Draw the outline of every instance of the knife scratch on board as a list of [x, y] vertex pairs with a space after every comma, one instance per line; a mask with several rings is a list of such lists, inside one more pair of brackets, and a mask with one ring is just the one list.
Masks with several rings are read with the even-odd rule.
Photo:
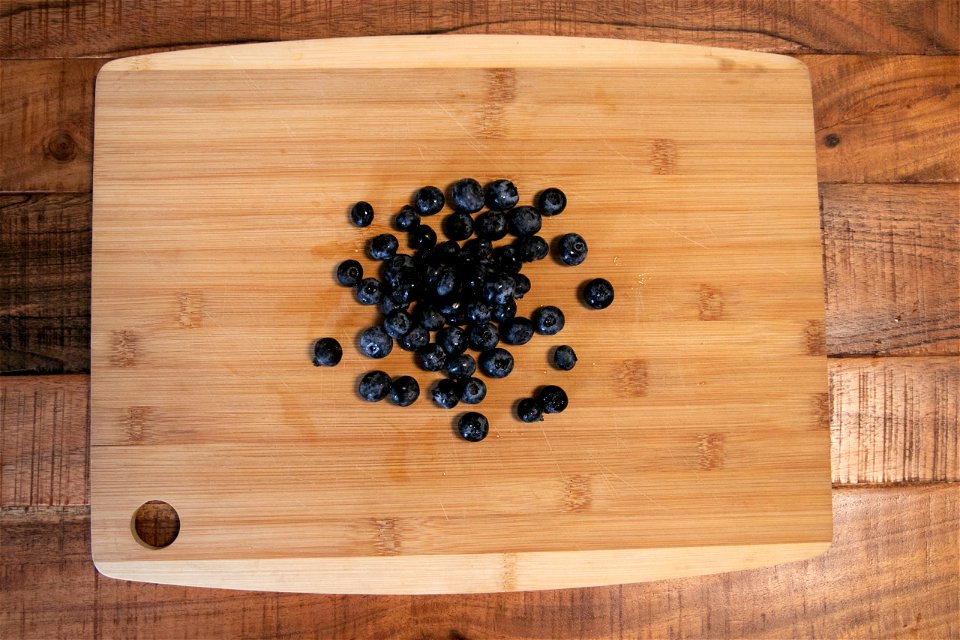
[[701, 247], [705, 249], [709, 249], [709, 247], [681, 233], [670, 227], [659, 222], [648, 215], [638, 214], [643, 218], [683, 239], [684, 239], [693, 244]]

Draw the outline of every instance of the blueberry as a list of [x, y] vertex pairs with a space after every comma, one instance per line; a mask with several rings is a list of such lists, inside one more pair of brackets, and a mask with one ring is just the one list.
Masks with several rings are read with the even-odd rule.
[[474, 299], [478, 297], [489, 272], [486, 266], [478, 263], [462, 266], [459, 277], [463, 291], [467, 294], [470, 301], [475, 301]]
[[596, 278], [586, 283], [583, 289], [583, 301], [590, 307], [594, 309], [604, 309], [610, 306], [614, 299], [614, 290], [612, 284], [607, 280], [603, 278]]
[[357, 260], [349, 259], [341, 262], [337, 269], [337, 280], [342, 286], [353, 287], [357, 285], [363, 277], [363, 269], [361, 264]]
[[313, 362], [314, 366], [335, 366], [341, 361], [342, 355], [342, 347], [336, 339], [328, 337], [317, 340], [314, 349], [314, 357]]
[[522, 262], [516, 248], [512, 246], [500, 246], [493, 250], [492, 258], [497, 267], [503, 272], [507, 274], [514, 274], [519, 272], [522, 267]]
[[515, 282], [514, 289], [514, 300], [520, 300], [530, 291], [531, 283], [528, 277], [521, 273], [519, 273], [512, 276]]
[[499, 179], [487, 184], [485, 192], [485, 201], [487, 206], [492, 210], [505, 211], [515, 206], [520, 198], [516, 186], [511, 181], [504, 179]]
[[382, 314], [386, 316], [398, 309], [404, 309], [405, 306], [396, 301], [391, 295], [382, 295], [379, 304], [379, 308]]
[[376, 278], [364, 278], [358, 285], [356, 291], [357, 300], [364, 305], [375, 305], [380, 301], [382, 293], [380, 283]]
[[553, 385], [549, 385], [542, 388], [538, 395], [538, 399], [542, 406], [545, 413], [559, 413], [565, 410], [568, 405], [568, 397], [564, 390], [558, 386]]
[[412, 302], [416, 297], [417, 289], [414, 284], [401, 284], [391, 290], [389, 296], [399, 306], [405, 306]]
[[493, 319], [500, 323], [504, 323], [514, 318], [517, 311], [517, 306], [515, 300], [508, 300], [505, 304], [494, 307], [492, 314]]
[[575, 366], [578, 359], [573, 348], [567, 345], [561, 345], [554, 350], [553, 357], [553, 361], [556, 368], [565, 371], [572, 370]]
[[409, 232], [408, 237], [408, 243], [410, 247], [416, 250], [429, 249], [435, 246], [437, 239], [436, 233], [429, 225], [421, 224]]
[[507, 213], [508, 227], [511, 234], [520, 237], [533, 235], [540, 231], [542, 222], [540, 213], [534, 208], [529, 206], [521, 206], [513, 209]]
[[456, 212], [444, 218], [443, 225], [443, 230], [447, 237], [452, 240], [465, 240], [473, 234], [473, 221], [469, 214], [462, 212]]
[[391, 338], [398, 339], [407, 334], [414, 326], [413, 320], [409, 313], [401, 308], [398, 308], [390, 312], [384, 320], [383, 325], [385, 331]]
[[504, 343], [512, 345], [522, 345], [528, 343], [532, 338], [534, 334], [533, 324], [528, 319], [521, 317], [515, 317], [501, 323], [500, 328], [500, 333], [501, 339]]
[[568, 233], [558, 239], [557, 246], [557, 250], [558, 258], [565, 264], [569, 266], [576, 266], [584, 262], [588, 251], [586, 242], [580, 234], [572, 233]]
[[539, 401], [534, 398], [526, 398], [519, 401], [517, 408], [517, 415], [522, 422], [531, 423], [543, 420], [543, 409]]
[[507, 235], [508, 227], [506, 214], [496, 211], [487, 211], [477, 216], [474, 222], [474, 227], [478, 237], [492, 241], [500, 240]]
[[482, 238], [474, 238], [465, 243], [461, 251], [461, 263], [478, 261], [490, 257], [493, 250], [492, 241]]
[[431, 392], [432, 397], [435, 403], [442, 408], [451, 409], [455, 407], [460, 401], [459, 394], [456, 383], [452, 380], [448, 379], [440, 379], [434, 386]]
[[464, 178], [454, 183], [451, 187], [451, 200], [454, 208], [459, 211], [467, 213], [474, 213], [480, 210], [484, 205], [484, 195], [481, 185], [475, 180], [471, 178]]
[[448, 296], [456, 290], [458, 284], [457, 279], [456, 272], [453, 267], [447, 266], [443, 266], [438, 268], [432, 282], [434, 294], [439, 297]]
[[379, 327], [370, 327], [361, 332], [360, 337], [360, 348], [363, 354], [368, 357], [378, 359], [386, 357], [392, 350], [393, 346], [393, 340], [384, 330]]
[[473, 375], [478, 367], [475, 360], [470, 354], [460, 354], [462, 355], [452, 356], [448, 358], [444, 369], [447, 374], [453, 378], [467, 378]]
[[554, 306], [549, 305], [538, 308], [534, 311], [531, 318], [537, 332], [546, 335], [554, 335], [560, 332], [563, 328], [565, 323], [565, 319], [564, 315], [560, 309]]
[[477, 351], [484, 351], [495, 348], [499, 340], [499, 333], [497, 327], [488, 321], [487, 323], [475, 324], [470, 327], [468, 331], [468, 341], [471, 348]]
[[484, 283], [482, 291], [483, 298], [487, 303], [495, 305], [502, 305], [513, 298], [515, 283], [514, 279], [506, 275], [498, 275], [487, 279]]
[[446, 354], [440, 345], [432, 343], [421, 348], [416, 352], [418, 364], [426, 371], [436, 372], [442, 370], [445, 364], [446, 358]]
[[448, 240], [436, 245], [433, 254], [433, 261], [438, 265], [456, 265], [461, 249], [458, 243], [452, 240]]
[[353, 205], [350, 211], [350, 217], [353, 224], [359, 227], [367, 227], [373, 222], [374, 216], [374, 211], [371, 205], [367, 202], [363, 201], [359, 201]]
[[420, 215], [425, 216], [433, 215], [441, 211], [445, 203], [445, 199], [443, 193], [439, 188], [432, 186], [426, 186], [419, 189], [416, 193], [414, 199], [415, 206]]
[[465, 440], [472, 442], [478, 442], [483, 440], [487, 435], [489, 431], [489, 424], [487, 418], [483, 415], [477, 412], [467, 412], [458, 419], [458, 434]]
[[409, 231], [420, 225], [420, 215], [416, 209], [409, 205], [404, 205], [395, 217], [394, 223], [397, 229], [403, 231]]
[[396, 237], [391, 234], [381, 234], [372, 238], [368, 244], [368, 253], [371, 258], [378, 260], [387, 260], [391, 258], [396, 254], [399, 244]]
[[420, 326], [415, 326], [405, 335], [398, 340], [399, 344], [401, 348], [407, 351], [416, 351], [429, 343], [429, 334], [427, 330]]
[[462, 354], [466, 349], [468, 345], [468, 340], [466, 331], [458, 326], [455, 325], [446, 327], [438, 331], [436, 338], [437, 342], [448, 355], [456, 356]]
[[435, 301], [435, 308], [443, 317], [446, 322], [452, 325], [460, 324], [464, 323], [463, 316], [463, 312], [460, 301], [454, 297], [449, 297]]
[[549, 254], [549, 244], [540, 236], [533, 235], [531, 236], [525, 236], [517, 239], [513, 245], [516, 249], [519, 257], [523, 262], [531, 262], [543, 259]]
[[395, 404], [402, 407], [408, 406], [416, 401], [419, 395], [419, 386], [416, 380], [410, 376], [405, 375], [397, 378], [391, 383], [390, 392], [390, 400]]
[[371, 402], [376, 402], [381, 400], [389, 394], [391, 383], [391, 377], [386, 373], [379, 370], [374, 370], [363, 375], [359, 383], [358, 388], [359, 395], [365, 400]]
[[487, 388], [484, 382], [478, 378], [474, 377], [469, 377], [462, 380], [459, 386], [460, 392], [460, 400], [467, 404], [479, 404], [485, 397], [487, 392]]
[[472, 301], [467, 304], [465, 310], [465, 317], [471, 322], [477, 324], [483, 324], [489, 322], [491, 318], [491, 308], [486, 304], [482, 302]]
[[412, 255], [401, 253], [397, 253], [383, 263], [385, 271], [403, 273], [408, 271], [413, 273], [416, 278], [416, 263]]
[[536, 201], [537, 206], [543, 216], [554, 216], [559, 214], [565, 209], [567, 202], [564, 192], [556, 188], [547, 188], [538, 195]]
[[429, 305], [420, 301], [414, 309], [413, 316], [415, 323], [428, 331], [435, 331], [443, 327], [445, 323], [445, 319], [441, 313]]
[[480, 370], [489, 377], [496, 378], [503, 378], [509, 375], [512, 371], [514, 367], [514, 358], [510, 352], [501, 348], [495, 348], [481, 353], [478, 360]]

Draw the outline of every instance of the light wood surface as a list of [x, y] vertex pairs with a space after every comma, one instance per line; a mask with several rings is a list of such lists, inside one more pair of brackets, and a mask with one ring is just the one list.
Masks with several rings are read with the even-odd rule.
[[[803, 66], [788, 58], [743, 52], [610, 41], [467, 36], [292, 43], [180, 53], [110, 62], [98, 76], [93, 214], [92, 501], [94, 559], [107, 575], [170, 582], [284, 590], [403, 593], [530, 589], [624, 582], [796, 560], [822, 551], [830, 541], [829, 434], [822, 419], [826, 388], [821, 257], [809, 79]], [[518, 372], [492, 383], [483, 410], [493, 423], [490, 439], [473, 446], [452, 436], [454, 416], [422, 401], [407, 409], [363, 404], [352, 391], [358, 374], [375, 366], [396, 374], [414, 371], [407, 353], [372, 364], [351, 348], [355, 333], [374, 318], [330, 277], [339, 259], [361, 256], [363, 237], [387, 229], [387, 219], [420, 183], [446, 184], [464, 175], [513, 178], [526, 194], [557, 183], [571, 198], [567, 213], [546, 223], [546, 238], [577, 229], [587, 237], [592, 253], [582, 268], [566, 269], [545, 261], [528, 268], [534, 286], [520, 310], [555, 302], [568, 312], [565, 332], [517, 350]], [[130, 534], [130, 519], [141, 502], [162, 498], [177, 509], [182, 525], [178, 540], [163, 550], [144, 549]], [[547, 382], [561, 382], [572, 393], [569, 411], [531, 428], [509, 415], [513, 401]], [[583, 279], [603, 275], [618, 287], [616, 306], [601, 314], [578, 307], [574, 290]], [[348, 347], [338, 368], [317, 371], [306, 357], [313, 338], [335, 335]], [[546, 352], [560, 342], [572, 344], [582, 357], [577, 370], [563, 376], [546, 368]], [[376, 227], [361, 232], [346, 225], [345, 209], [361, 197], [381, 211]], [[433, 377], [418, 373], [423, 389]]]

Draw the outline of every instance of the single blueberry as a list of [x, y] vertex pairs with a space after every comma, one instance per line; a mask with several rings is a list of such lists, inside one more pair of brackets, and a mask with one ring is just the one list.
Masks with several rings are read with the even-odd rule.
[[390, 400], [395, 404], [402, 407], [408, 406], [416, 401], [419, 395], [419, 386], [416, 380], [410, 376], [400, 376], [391, 382], [390, 395]]
[[534, 235], [518, 238], [514, 243], [518, 253], [519, 258], [524, 262], [531, 262], [543, 259], [549, 254], [549, 245], [542, 237]]
[[445, 323], [445, 319], [441, 313], [427, 303], [420, 301], [415, 307], [413, 313], [413, 318], [416, 324], [429, 331], [435, 331], [443, 327]]
[[556, 368], [565, 371], [572, 370], [575, 366], [578, 359], [573, 348], [567, 345], [561, 345], [554, 350], [553, 357], [553, 361]]
[[381, 327], [369, 327], [360, 333], [360, 348], [363, 354], [368, 357], [378, 359], [386, 357], [392, 350], [393, 346], [393, 340]]
[[489, 257], [492, 253], [493, 247], [491, 241], [483, 238], [474, 238], [465, 243], [461, 251], [461, 264], [468, 262], [476, 262]]
[[484, 351], [495, 348], [499, 340], [499, 332], [495, 324], [489, 322], [471, 325], [468, 331], [468, 341], [471, 348], [477, 351]]
[[391, 258], [396, 254], [399, 244], [397, 238], [391, 234], [381, 234], [372, 238], [368, 244], [368, 253], [370, 257], [376, 260], [387, 260]]
[[548, 305], [539, 308], [534, 311], [531, 319], [537, 332], [546, 335], [554, 335], [558, 333], [563, 329], [565, 322], [565, 318], [563, 312], [558, 308], [552, 305]]
[[478, 360], [480, 370], [489, 377], [496, 378], [503, 378], [509, 375], [512, 371], [514, 367], [514, 358], [510, 352], [501, 348], [495, 348], [481, 353]]
[[391, 338], [398, 339], [405, 335], [412, 329], [414, 325], [412, 317], [403, 308], [398, 308], [389, 313], [384, 320], [383, 325], [386, 332]]
[[436, 404], [442, 408], [452, 409], [460, 402], [459, 391], [455, 382], [449, 379], [440, 379], [433, 387], [431, 393], [433, 399]]
[[350, 217], [353, 224], [359, 227], [367, 227], [373, 222], [374, 216], [374, 211], [371, 205], [367, 202], [363, 201], [359, 201], [352, 206], [350, 213]]
[[467, 378], [471, 376], [476, 372], [477, 366], [475, 359], [470, 354], [460, 354], [462, 355], [452, 356], [448, 358], [444, 369], [447, 374], [453, 378]]
[[464, 178], [459, 180], [451, 185], [451, 200], [454, 208], [459, 211], [467, 213], [473, 213], [479, 211], [484, 205], [484, 195], [481, 185], [475, 180], [471, 178]]
[[443, 221], [443, 230], [447, 237], [452, 240], [465, 240], [473, 234], [473, 221], [469, 214], [462, 212], [456, 212], [446, 217]]
[[515, 317], [517, 310], [517, 305], [515, 301], [511, 299], [505, 303], [494, 307], [492, 313], [492, 319], [496, 320], [499, 323], [507, 322]]
[[590, 307], [594, 309], [604, 309], [610, 306], [614, 299], [614, 289], [611, 283], [607, 280], [603, 278], [596, 278], [586, 283], [583, 289], [583, 301]]
[[380, 282], [374, 278], [364, 278], [358, 285], [356, 291], [357, 300], [364, 305], [375, 305], [380, 301], [382, 293]]
[[529, 291], [531, 287], [531, 283], [528, 277], [521, 273], [519, 273], [512, 276], [515, 280], [514, 293], [514, 300], [521, 300]]
[[363, 375], [358, 386], [358, 392], [362, 399], [371, 402], [376, 402], [381, 400], [389, 394], [391, 383], [391, 377], [386, 373], [379, 370], [374, 370]]
[[588, 250], [586, 242], [583, 237], [575, 233], [568, 233], [558, 239], [557, 246], [557, 254], [560, 261], [569, 266], [576, 266], [584, 262], [587, 256]]
[[505, 211], [515, 206], [520, 198], [516, 186], [509, 180], [503, 179], [499, 179], [487, 184], [485, 192], [485, 201], [487, 206], [492, 210]]
[[491, 310], [489, 306], [482, 302], [472, 301], [466, 304], [465, 312], [466, 318], [471, 322], [477, 324], [483, 324], [489, 322], [491, 318]]
[[487, 303], [495, 305], [501, 305], [513, 299], [515, 280], [511, 277], [507, 275], [498, 275], [487, 279], [484, 283], [482, 291], [483, 298]]
[[549, 385], [542, 388], [538, 395], [538, 399], [542, 406], [545, 413], [559, 413], [565, 410], [568, 405], [568, 397], [564, 390], [558, 386], [553, 385]]
[[448, 355], [454, 356], [462, 354], [466, 350], [468, 343], [467, 332], [459, 326], [453, 325], [444, 328], [438, 331], [436, 337], [437, 342]]
[[382, 295], [379, 304], [379, 308], [382, 314], [386, 316], [398, 309], [404, 309], [405, 306], [396, 301], [391, 295]]
[[448, 240], [436, 245], [432, 256], [433, 262], [437, 265], [453, 265], [457, 264], [458, 259], [461, 249], [458, 243], [452, 240]]
[[495, 248], [492, 255], [492, 258], [497, 267], [503, 272], [507, 274], [514, 274], [520, 272], [523, 265], [516, 247], [506, 245]]
[[426, 186], [419, 189], [415, 194], [414, 203], [416, 208], [420, 215], [425, 216], [433, 215], [441, 211], [445, 203], [445, 199], [443, 193], [439, 188], [432, 186]]
[[488, 240], [493, 241], [501, 239], [507, 235], [508, 229], [507, 217], [504, 213], [496, 211], [487, 211], [477, 216], [474, 222], [474, 228], [478, 237]]
[[394, 221], [395, 226], [398, 230], [405, 231], [411, 230], [420, 224], [420, 215], [416, 209], [410, 205], [404, 205], [396, 215]]
[[421, 348], [416, 352], [418, 363], [424, 370], [434, 372], [440, 371], [444, 367], [446, 360], [446, 354], [440, 345], [432, 343]]
[[408, 233], [408, 243], [410, 247], [416, 250], [429, 249], [435, 246], [437, 238], [436, 233], [429, 225], [421, 224]]
[[453, 267], [447, 266], [440, 266], [436, 271], [431, 280], [434, 294], [439, 297], [444, 297], [449, 295], [455, 291], [458, 285], [456, 272]]
[[543, 420], [543, 409], [539, 401], [534, 398], [524, 398], [517, 404], [517, 411], [518, 417], [522, 422], [531, 423]]
[[542, 222], [540, 213], [533, 207], [527, 206], [519, 206], [507, 212], [508, 226], [510, 233], [518, 237], [533, 235], [540, 231]]
[[333, 338], [328, 337], [317, 340], [315, 344], [313, 362], [314, 366], [335, 366], [341, 361], [342, 355], [342, 348], [339, 342]]
[[487, 418], [483, 415], [477, 412], [467, 412], [458, 419], [458, 434], [465, 440], [472, 442], [478, 442], [483, 440], [487, 435], [489, 431], [489, 424]]
[[401, 349], [408, 351], [416, 351], [429, 343], [429, 332], [421, 326], [416, 326], [398, 340]]
[[522, 345], [528, 343], [532, 338], [534, 334], [533, 324], [528, 319], [521, 317], [515, 317], [501, 323], [500, 328], [500, 333], [501, 339], [504, 343], [512, 345]]
[[363, 269], [361, 264], [357, 261], [352, 259], [348, 259], [339, 264], [337, 271], [337, 280], [342, 286], [353, 287], [357, 285], [363, 277]]
[[486, 384], [478, 378], [474, 377], [468, 377], [460, 381], [459, 388], [461, 401], [467, 404], [478, 404], [485, 398], [487, 391]]
[[565, 209], [567, 202], [564, 192], [556, 188], [548, 188], [538, 194], [536, 202], [542, 216], [554, 216], [559, 214]]

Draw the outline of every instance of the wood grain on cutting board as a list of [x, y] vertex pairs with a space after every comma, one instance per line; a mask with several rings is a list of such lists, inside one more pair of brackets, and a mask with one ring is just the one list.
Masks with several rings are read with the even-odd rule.
[[[95, 125], [91, 494], [94, 559], [108, 575], [183, 584], [303, 591], [398, 593], [532, 589], [614, 583], [751, 567], [808, 557], [828, 546], [831, 535], [829, 444], [821, 255], [809, 80], [802, 64], [776, 55], [636, 42], [505, 36], [448, 36], [296, 42], [179, 52], [110, 62], [98, 77]], [[561, 186], [571, 202], [566, 213], [544, 222], [545, 238], [576, 230], [589, 241], [590, 258], [575, 269], [544, 260], [525, 269], [534, 284], [519, 312], [557, 303], [568, 315], [564, 333], [516, 349], [517, 371], [493, 382], [481, 410], [491, 419], [491, 436], [478, 445], [462, 442], [451, 431], [458, 412], [438, 410], [424, 397], [409, 409], [363, 403], [353, 392], [359, 374], [376, 367], [397, 375], [416, 371], [405, 351], [376, 362], [361, 358], [352, 343], [376, 317], [333, 281], [335, 264], [348, 257], [363, 258], [364, 238], [389, 229], [389, 218], [421, 183], [443, 185], [463, 176], [514, 179], [526, 201], [541, 187]], [[164, 550], [145, 549], [131, 534], [131, 516], [143, 502], [168, 501], [181, 515], [180, 536]], [[513, 402], [545, 383], [560, 383], [570, 391], [571, 408], [536, 425], [523, 425], [510, 415]], [[609, 278], [618, 290], [615, 305], [600, 313], [578, 305], [575, 287], [597, 275]], [[314, 338], [336, 336], [347, 347], [340, 367], [315, 370], [307, 357]], [[555, 372], [546, 363], [552, 345], [572, 344], [581, 358], [573, 372]], [[380, 213], [367, 231], [348, 226], [346, 208], [362, 197]], [[424, 391], [436, 376], [415, 372]]]

